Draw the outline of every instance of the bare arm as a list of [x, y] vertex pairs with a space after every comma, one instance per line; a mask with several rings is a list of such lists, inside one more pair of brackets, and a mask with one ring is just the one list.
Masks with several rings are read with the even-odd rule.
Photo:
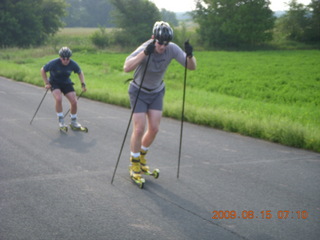
[[125, 72], [130, 72], [136, 69], [136, 68], [146, 56], [144, 52], [145, 51], [141, 51], [140, 53], [133, 57], [126, 60], [124, 64], [124, 68], [123, 66]]
[[80, 80], [83, 92], [86, 92], [87, 91], [85, 81], [84, 73], [82, 72], [81, 72], [77, 75], [79, 76], [79, 80]]
[[47, 89], [51, 88], [51, 86], [47, 77], [47, 75], [43, 67], [42, 66], [40, 73], [41, 71], [41, 75], [43, 80], [45, 84], [45, 88]]
[[196, 68], [196, 59], [193, 55], [191, 58], [187, 57], [187, 68], [190, 70], [195, 70]]

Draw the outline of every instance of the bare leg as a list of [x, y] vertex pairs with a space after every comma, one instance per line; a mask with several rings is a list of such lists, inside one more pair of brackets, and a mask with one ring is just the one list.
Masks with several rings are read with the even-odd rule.
[[57, 113], [59, 113], [63, 111], [62, 104], [62, 93], [60, 89], [56, 89], [52, 91], [53, 96], [55, 100], [55, 109]]
[[148, 126], [147, 130], [143, 136], [142, 141], [142, 145], [146, 147], [148, 147], [151, 145], [155, 138], [159, 130], [160, 122], [162, 115], [162, 111], [156, 110], [149, 110], [147, 114], [148, 118]]
[[72, 92], [70, 92], [65, 95], [68, 100], [69, 100], [70, 104], [70, 113], [72, 114], [76, 114], [77, 112], [77, 101], [76, 94], [73, 90]]
[[134, 113], [133, 116], [133, 131], [131, 136], [131, 140], [130, 147], [131, 152], [137, 153], [140, 152], [141, 144], [143, 135], [145, 130], [146, 120], [146, 114], [144, 113]]

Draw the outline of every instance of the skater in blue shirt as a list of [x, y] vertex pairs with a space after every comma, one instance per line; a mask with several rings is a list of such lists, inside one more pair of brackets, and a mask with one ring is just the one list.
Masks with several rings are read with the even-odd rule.
[[[169, 24], [161, 21], [154, 24], [151, 39], [142, 44], [132, 53], [126, 59], [124, 65], [124, 71], [127, 72], [135, 71], [133, 80], [130, 84], [129, 91], [131, 107], [134, 107], [135, 102], [137, 103], [134, 109], [133, 116], [133, 131], [131, 136], [130, 151], [131, 149], [130, 162], [131, 162], [130, 173], [131, 177], [137, 182], [145, 180], [141, 177], [141, 173], [150, 173], [147, 164], [145, 156], [155, 138], [158, 131], [162, 114], [163, 99], [165, 92], [165, 84], [163, 80], [165, 72], [172, 59], [174, 59], [184, 67], [187, 59], [187, 68], [190, 70], [196, 70], [196, 60], [193, 54], [193, 48], [187, 41], [185, 44], [185, 52], [179, 46], [172, 42], [173, 36], [173, 31]], [[143, 82], [140, 91], [139, 90], [141, 82]], [[145, 68], [147, 68], [145, 74], [144, 73]], [[137, 97], [138, 101], [136, 102]]]
[[[59, 121], [59, 127], [61, 128], [65, 127], [62, 103], [63, 93], [70, 103], [70, 111], [71, 123], [72, 127], [76, 128], [80, 128], [81, 126], [77, 121], [77, 100], [75, 91], [73, 85], [74, 83], [71, 81], [70, 76], [72, 72], [77, 73], [81, 83], [83, 93], [87, 90], [86, 87], [84, 75], [79, 66], [76, 62], [71, 59], [72, 51], [67, 47], [62, 47], [59, 51], [59, 58], [54, 59], [49, 62], [41, 68], [41, 75], [45, 84], [45, 89], [50, 89], [52, 93], [55, 100], [55, 107], [56, 111]], [[47, 76], [47, 72], [51, 73], [50, 74], [49, 80]]]

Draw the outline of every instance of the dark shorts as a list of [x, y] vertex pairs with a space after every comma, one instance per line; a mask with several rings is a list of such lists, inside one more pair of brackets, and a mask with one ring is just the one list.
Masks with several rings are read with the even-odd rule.
[[73, 83], [63, 84], [51, 83], [50, 81], [51, 87], [51, 91], [55, 90], [56, 89], [60, 89], [63, 94], [66, 95], [67, 93], [75, 91], [73, 85], [74, 85]]
[[139, 89], [131, 85], [130, 84], [129, 90], [129, 92], [131, 108], [132, 110], [136, 102], [134, 113], [140, 113], [145, 112], [143, 113], [149, 112], [147, 111], [151, 109], [154, 110], [158, 110], [162, 111], [163, 107], [163, 98], [165, 94], [165, 88], [163, 88], [160, 92], [154, 93], [147, 93], [142, 91], [141, 90], [139, 94], [137, 103], [136, 104], [137, 95], [139, 90]]

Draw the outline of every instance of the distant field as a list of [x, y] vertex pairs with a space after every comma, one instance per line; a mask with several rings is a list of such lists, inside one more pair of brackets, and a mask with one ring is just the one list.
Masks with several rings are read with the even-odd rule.
[[[320, 152], [320, 55], [320, 51], [307, 50], [303, 51], [267, 51], [245, 52], [227, 52], [223, 51], [211, 52], [195, 52], [199, 69], [195, 71], [188, 71], [187, 79], [186, 108], [185, 114], [187, 121], [255, 137], [296, 147], [308, 149]], [[132, 77], [132, 73], [124, 73], [122, 69], [124, 60], [128, 53], [111, 53], [98, 51], [90, 52], [77, 48], [73, 57], [80, 65], [85, 73], [88, 89], [85, 97], [123, 106], [129, 107], [127, 92], [128, 84], [124, 84], [125, 80]], [[38, 49], [21, 50], [17, 51], [5, 50], [0, 52], [0, 75], [42, 86], [42, 82], [39, 71], [42, 65], [51, 59], [57, 57], [57, 54], [52, 54], [52, 48], [42, 50]], [[184, 75], [184, 68], [174, 61], [169, 68], [165, 77], [167, 88], [165, 103], [164, 115], [170, 117], [179, 119], [181, 114], [183, 79]], [[78, 92], [80, 91], [80, 85], [76, 76], [72, 76]]]
[[65, 36], [87, 36], [92, 34], [96, 31], [100, 29], [98, 28], [82, 28], [78, 27], [80, 28], [65, 28], [61, 29], [58, 33], [58, 35]]

